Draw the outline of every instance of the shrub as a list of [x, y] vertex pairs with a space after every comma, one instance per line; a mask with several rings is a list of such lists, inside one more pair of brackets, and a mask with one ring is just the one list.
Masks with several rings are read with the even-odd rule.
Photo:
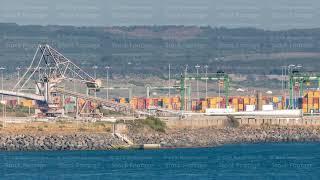
[[240, 126], [238, 125], [240, 125], [238, 121], [234, 116], [230, 115], [229, 116], [228, 114], [227, 119], [228, 117], [226, 125], [230, 127], [236, 128]]
[[142, 123], [145, 125], [151, 127], [149, 128], [156, 130], [154, 131], [165, 132], [166, 126], [165, 122], [161, 121], [159, 118], [153, 117], [149, 117], [144, 120], [142, 120]]
[[104, 127], [104, 131], [109, 132], [111, 132], [111, 128], [110, 127], [106, 127], [105, 129]]
[[82, 127], [81, 127], [77, 130], [81, 132], [86, 131], [86, 129]]

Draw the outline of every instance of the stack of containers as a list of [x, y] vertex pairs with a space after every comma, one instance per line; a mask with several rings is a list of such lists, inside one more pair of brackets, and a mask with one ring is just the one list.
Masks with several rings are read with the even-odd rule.
[[319, 113], [319, 91], [314, 91], [313, 96], [313, 105], [314, 113]]
[[67, 97], [66, 99], [65, 97], [64, 104], [64, 108], [66, 112], [67, 113], [71, 113], [75, 112], [75, 100], [77, 100], [73, 97]]
[[202, 100], [201, 103], [201, 112], [205, 112], [205, 111], [208, 107], [208, 102], [206, 100]]
[[146, 105], [145, 102], [146, 104], [146, 99], [144, 98], [139, 98], [138, 101], [138, 107], [136, 108], [143, 110], [141, 109], [146, 109]]
[[250, 105], [250, 98], [248, 97], [244, 97], [243, 100], [244, 104], [243, 102], [244, 106], [244, 111], [246, 111], [246, 106], [249, 105]]
[[179, 110], [181, 106], [180, 98], [178, 97], [173, 97], [172, 100], [172, 109], [175, 110]]
[[135, 97], [130, 100], [130, 104], [131, 108], [136, 109], [138, 108], [138, 98]]
[[279, 97], [275, 96], [273, 97], [272, 98], [273, 109], [275, 109], [276, 110], [282, 108], [280, 107], [279, 106], [280, 101], [281, 102]]
[[158, 101], [159, 103], [159, 99], [158, 98], [154, 98], [152, 99], [153, 105], [153, 106], [158, 107], [159, 106]]
[[163, 99], [159, 98], [161, 99], [158, 99], [157, 107], [158, 105], [158, 107], [162, 107], [163, 109]]
[[309, 91], [307, 94], [308, 103], [307, 101], [308, 105], [308, 109], [307, 112], [311, 112], [312, 109], [313, 111], [313, 106], [314, 102], [312, 101], [314, 100], [313, 97], [314, 99], [313, 95], [313, 91]]
[[125, 104], [127, 102], [126, 99], [127, 98], [120, 98], [120, 102], [121, 104]]
[[240, 112], [244, 111], [244, 101], [243, 97], [240, 97], [238, 100], [238, 111]]
[[33, 101], [31, 100], [24, 99], [22, 100], [21, 101], [21, 105], [25, 107], [33, 107]]
[[145, 105], [147, 109], [153, 106], [153, 102], [151, 98], [146, 98]]
[[302, 101], [302, 107], [303, 113], [308, 113], [308, 98], [306, 97], [304, 97]]
[[17, 105], [18, 104], [16, 99], [12, 100], [7, 100], [7, 105], [11, 107], [16, 107]]
[[168, 97], [164, 97], [163, 100], [163, 107], [165, 108], [172, 109], [171, 100], [172, 99]]
[[212, 108], [217, 108], [217, 98], [215, 97], [211, 98], [209, 100], [209, 107]]
[[238, 98], [237, 97], [233, 97], [232, 100], [232, 105], [235, 111], [238, 112], [239, 111], [238, 102]]
[[222, 108], [226, 108], [226, 99], [223, 97], [224, 98], [220, 97], [220, 106], [218, 107]]
[[254, 97], [250, 97], [250, 105], [256, 105], [256, 98]]

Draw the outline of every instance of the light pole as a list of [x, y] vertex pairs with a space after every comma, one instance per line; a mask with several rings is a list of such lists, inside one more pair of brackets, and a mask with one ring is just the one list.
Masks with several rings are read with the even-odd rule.
[[196, 82], [197, 86], [197, 99], [199, 100], [200, 99], [199, 86], [199, 78], [198, 80], [199, 76], [199, 71], [200, 65], [197, 64], [195, 67], [196, 68], [197, 78]]
[[106, 90], [107, 94], [107, 100], [109, 100], [109, 70], [111, 67], [110, 66], [106, 66], [105, 68], [107, 71], [107, 83], [106, 87], [108, 88], [106, 88], [107, 92]]
[[[1, 100], [2, 108], [3, 112], [2, 110], [3, 120], [3, 126], [4, 128], [6, 124], [5, 120], [6, 122], [5, 117], [5, 103], [3, 93], [2, 96]], [[3, 92], [3, 84], [4, 78], [3, 71], [7, 68], [3, 67], [0, 67], [1, 73], [1, 89]]]
[[283, 94], [284, 86], [284, 68], [285, 67], [281, 66], [281, 91]]
[[[19, 65], [17, 68], [16, 66], [17, 76], [17, 82], [19, 82], [20, 78], [20, 72], [21, 68]], [[17, 103], [20, 104], [20, 99], [21, 98], [17, 97]], [[18, 89], [18, 91], [19, 91], [19, 90]]]
[[[97, 67], [96, 65], [92, 67], [94, 71], [94, 78], [97, 79], [97, 75], [96, 70], [98, 69], [98, 65]], [[96, 94], [97, 90], [95, 87], [94, 91], [95, 95], [94, 93], [95, 97], [96, 97], [97, 92]]]
[[[296, 65], [290, 64], [288, 67], [288, 75], [290, 76], [292, 73], [292, 71], [295, 66]], [[289, 93], [291, 98], [291, 94], [292, 96], [294, 92], [293, 87], [292, 90], [290, 86]], [[289, 107], [292, 108], [294, 107], [294, 104], [291, 104], [291, 99], [289, 102]]]
[[92, 67], [94, 70], [94, 77], [96, 80], [97, 76], [96, 71], [98, 69], [98, 65], [97, 67], [96, 65]]
[[[7, 68], [3, 67], [0, 67], [1, 73], [1, 89], [3, 92], [3, 86], [4, 76], [3, 71]], [[3, 102], [3, 97], [4, 97], [2, 93], [2, 97], [1, 95], [2, 98], [1, 99]]]
[[171, 93], [171, 81], [170, 83], [171, 79], [171, 65], [170, 63], [168, 68], [169, 68], [168, 72], [169, 70], [168, 75], [168, 81], [169, 91], [168, 95], [170, 99]]
[[208, 79], [208, 65], [205, 65], [204, 68], [205, 68], [206, 78], [206, 90], [205, 94], [206, 100], [208, 96], [207, 92], [208, 94], [208, 83], [207, 85]]

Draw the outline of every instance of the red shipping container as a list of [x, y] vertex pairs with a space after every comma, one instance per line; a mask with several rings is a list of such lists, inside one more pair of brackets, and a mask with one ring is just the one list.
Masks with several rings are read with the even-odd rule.
[[157, 107], [158, 105], [158, 98], [154, 98], [153, 101], [153, 106]]
[[319, 98], [318, 97], [314, 97], [313, 100], [313, 104], [319, 104]]
[[307, 104], [308, 103], [308, 99], [307, 98], [303, 98], [303, 104]]

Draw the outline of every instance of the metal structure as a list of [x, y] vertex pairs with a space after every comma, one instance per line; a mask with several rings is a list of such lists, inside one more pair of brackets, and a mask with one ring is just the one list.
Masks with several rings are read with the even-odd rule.
[[[59, 83], [63, 80], [69, 80], [78, 81], [85, 84], [89, 87], [94, 87], [98, 88], [101, 84], [101, 81], [97, 80], [91, 76], [71, 61], [56, 50], [49, 46], [50, 45], [44, 44], [46, 45], [39, 45], [34, 56], [30, 65], [27, 70], [23, 75], [15, 86], [14, 85], [13, 91], [23, 90], [30, 80], [46, 85], [50, 84], [51, 86], [48, 90], [52, 87]], [[34, 76], [38, 71], [38, 79]], [[39, 92], [47, 98], [43, 92]], [[37, 88], [41, 91], [41, 86]], [[49, 102], [51, 99], [45, 99]]]
[[166, 90], [170, 91], [172, 89], [178, 89], [181, 87], [177, 86], [155, 86], [147, 85], [145, 86], [146, 88], [147, 94], [147, 98], [151, 97], [150, 96], [150, 91], [153, 90]]
[[320, 84], [320, 74], [304, 73], [301, 72], [296, 70], [293, 70], [293, 71], [289, 73], [289, 92], [290, 96], [289, 103], [289, 109], [293, 109], [294, 107], [294, 87], [296, 83], [299, 83], [299, 94], [301, 98], [303, 96], [304, 88], [304, 83], [308, 82], [309, 81], [314, 81], [314, 80], [318, 81], [318, 87]]
[[[30, 99], [35, 100], [40, 103], [42, 107], [40, 110], [44, 113], [48, 114], [63, 113], [63, 107], [58, 107], [53, 103], [54, 96], [65, 95], [76, 97], [76, 102], [80, 98], [86, 101], [96, 102], [105, 107], [118, 111], [127, 113], [131, 113], [132, 110], [129, 105], [126, 105], [109, 101], [104, 99], [89, 95], [91, 90], [95, 93], [101, 89], [101, 80], [94, 78], [70, 60], [53, 48], [46, 44], [44, 45], [39, 45], [37, 49], [30, 65], [11, 91], [1, 89], [0, 94]], [[77, 92], [65, 90], [66, 89], [60, 87], [61, 83], [69, 80], [74, 82], [76, 81], [85, 85], [86, 86], [87, 94], [82, 94]], [[76, 103], [77, 115], [81, 114], [81, 110], [85, 107], [79, 107], [78, 103]], [[33, 89], [34, 91], [29, 91]]]
[[226, 73], [222, 72], [218, 72], [214, 74], [207, 74], [204, 76], [202, 76], [198, 74], [185, 74], [187, 73], [181, 75], [180, 84], [180, 88], [181, 106], [181, 110], [185, 110], [185, 101], [186, 87], [185, 85], [187, 80], [208, 80], [219, 81], [223, 81], [224, 83], [224, 92], [226, 99], [226, 106], [229, 106], [229, 100], [228, 102], [229, 96], [229, 85], [231, 80], [229, 76]]

